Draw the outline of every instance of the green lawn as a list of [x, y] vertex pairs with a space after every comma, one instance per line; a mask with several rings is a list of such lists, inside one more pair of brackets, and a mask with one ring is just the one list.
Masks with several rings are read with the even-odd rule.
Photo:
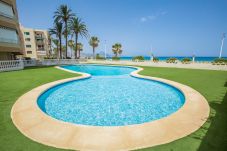
[[[227, 72], [221, 71], [196, 70], [188, 69], [163, 68], [144, 67], [145, 70], [141, 72], [141, 74], [164, 78], [176, 81], [187, 85], [197, 90], [206, 97], [209, 102], [211, 109], [211, 114], [207, 123], [198, 131], [186, 137], [171, 143], [142, 150], [157, 151], [193, 151], [197, 150], [202, 151], [223, 151], [227, 149], [227, 77]], [[72, 77], [77, 75], [59, 70], [52, 67], [46, 67], [44, 68], [30, 68], [20, 71], [8, 72], [0, 73], [0, 151], [34, 151], [57, 150], [57, 149], [39, 144], [27, 138], [20, 133], [13, 124], [10, 117], [10, 111], [12, 106], [19, 96], [20, 96], [31, 89], [40, 85], [60, 79]]]

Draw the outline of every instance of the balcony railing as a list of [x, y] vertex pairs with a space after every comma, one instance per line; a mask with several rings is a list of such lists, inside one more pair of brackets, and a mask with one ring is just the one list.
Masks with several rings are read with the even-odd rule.
[[3, 16], [11, 19], [15, 19], [15, 16], [14, 15], [10, 15], [0, 11], [0, 16]]
[[20, 42], [17, 40], [4, 38], [0, 38], [0, 42], [7, 43], [11, 43], [18, 44]]

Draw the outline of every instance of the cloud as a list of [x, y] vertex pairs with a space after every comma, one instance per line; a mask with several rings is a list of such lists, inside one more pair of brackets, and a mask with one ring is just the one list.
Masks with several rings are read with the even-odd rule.
[[141, 17], [140, 21], [142, 22], [146, 22], [147, 20], [147, 18], [145, 17]]
[[158, 18], [159, 17], [166, 15], [168, 13], [165, 11], [161, 11], [157, 12], [151, 15], [141, 17], [140, 20], [142, 22], [152, 21]]

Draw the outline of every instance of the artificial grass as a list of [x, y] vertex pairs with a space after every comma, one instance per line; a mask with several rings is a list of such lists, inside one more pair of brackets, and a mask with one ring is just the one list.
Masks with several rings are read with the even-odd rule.
[[67, 72], [51, 67], [45, 67], [41, 68], [28, 68], [24, 70], [18, 71], [0, 73], [0, 151], [36, 151], [57, 150], [56, 148], [48, 147], [35, 142], [27, 138], [19, 132], [12, 122], [10, 115], [11, 109], [17, 98], [31, 89], [43, 84], [61, 79], [77, 76], [77, 74]]
[[[145, 70], [140, 73], [140, 74], [164, 78], [176, 81], [187, 85], [197, 90], [206, 97], [211, 107], [211, 116], [204, 126], [196, 132], [188, 136], [173, 142], [167, 144], [141, 150], [148, 151], [180, 151], [184, 150], [189, 151], [193, 151], [197, 150], [202, 151], [224, 151], [227, 147], [227, 93], [226, 95], [227, 87], [227, 72], [225, 71], [198, 70], [188, 69], [166, 68], [143, 67]], [[79, 75], [66, 72], [50, 67], [43, 68], [29, 68], [25, 70], [9, 72], [0, 73], [0, 151], [31, 151], [61, 150], [55, 148], [42, 145], [27, 138], [18, 131], [11, 121], [10, 115], [11, 107], [17, 99], [19, 97], [26, 92], [40, 85], [57, 80], [71, 77]]]
[[166, 68], [157, 68], [143, 67], [144, 69], [140, 74], [151, 76], [164, 78], [179, 82], [183, 84], [187, 85], [195, 89], [201, 93], [207, 100], [211, 108], [210, 116], [206, 123], [198, 130], [194, 133], [188, 136], [173, 142], [167, 144], [141, 150], [146, 151], [194, 151], [198, 150], [199, 151], [227, 151], [227, 72], [225, 71], [200, 70], [190, 69]]

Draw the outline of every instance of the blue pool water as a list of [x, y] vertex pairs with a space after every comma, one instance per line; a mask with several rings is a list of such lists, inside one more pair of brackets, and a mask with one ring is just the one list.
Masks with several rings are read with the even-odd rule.
[[124, 67], [108, 66], [99, 66], [95, 65], [97, 66], [91, 65], [76, 65], [72, 66], [63, 66], [63, 68], [75, 71], [81, 72], [88, 73], [94, 76], [108, 76], [121, 75], [125, 75], [130, 73], [136, 70], [135, 69], [135, 68]]
[[163, 83], [133, 77], [129, 75], [131, 72], [137, 70], [133, 68], [121, 67], [98, 66], [94, 65], [84, 65], [78, 66], [63, 66], [63, 68], [83, 72], [89, 73], [93, 76], [90, 78], [70, 82], [59, 85], [52, 88], [43, 93], [38, 99], [38, 105], [45, 113], [59, 120], [76, 124], [98, 126], [119, 126], [139, 124], [159, 119], [167, 116], [175, 112], [180, 108], [181, 108], [185, 101], [184, 96], [178, 89]]

